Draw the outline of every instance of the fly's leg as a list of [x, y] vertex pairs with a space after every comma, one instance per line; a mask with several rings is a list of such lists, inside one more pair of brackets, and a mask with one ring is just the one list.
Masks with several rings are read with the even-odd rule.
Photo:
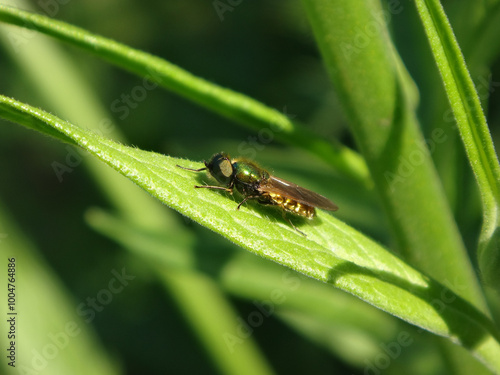
[[306, 234], [297, 228], [286, 215], [284, 211], [282, 213], [283, 220], [284, 218], [297, 232], [301, 234], [305, 237], [307, 237], [307, 234]]
[[249, 195], [247, 196], [241, 201], [237, 207], [237, 210], [239, 210], [242, 204], [246, 202], [247, 200], [252, 199], [256, 199], [262, 196], [260, 195]]
[[[287, 221], [297, 232], [301, 234], [305, 237], [307, 237], [307, 235], [296, 227], [286, 215], [284, 211], [282, 211], [282, 215], [283, 219]], [[252, 199], [262, 198], [262, 195], [249, 195], [244, 198], [242, 202], [236, 207], [238, 211], [241, 206], [241, 205], [247, 201], [247, 200]], [[260, 201], [258, 201], [262, 204], [273, 204], [272, 202]]]
[[193, 187], [198, 188], [205, 188], [219, 190], [223, 190], [232, 194], [233, 192], [232, 186], [231, 188], [224, 187], [218, 186], [201, 185], [201, 186], [196, 185]]

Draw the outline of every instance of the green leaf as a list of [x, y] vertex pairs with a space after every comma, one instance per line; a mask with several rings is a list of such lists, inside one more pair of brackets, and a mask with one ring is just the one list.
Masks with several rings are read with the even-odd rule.
[[284, 113], [269, 107], [247, 96], [216, 85], [194, 75], [163, 59], [73, 26], [47, 17], [0, 5], [0, 21], [17, 25], [44, 33], [79, 47], [130, 71], [137, 74], [152, 85], [158, 84], [214, 112], [254, 129], [267, 129], [277, 138], [304, 149], [318, 156], [337, 169], [341, 173], [366, 185], [370, 185], [369, 175], [364, 160], [356, 152], [338, 143], [329, 142], [314, 133], [298, 122], [288, 118], [285, 107]]
[[498, 270], [500, 266], [500, 165], [493, 144], [479, 98], [467, 68], [462, 54], [441, 4], [436, 0], [416, 0], [416, 4], [426, 32], [435, 59], [439, 69], [457, 125], [480, 190], [483, 207], [483, 225], [479, 241], [478, 254], [480, 268], [486, 281], [496, 288], [500, 288], [500, 274]]
[[196, 168], [202, 164], [182, 160], [125, 146], [77, 127], [54, 116], [6, 97], [0, 95], [0, 116], [46, 133], [47, 125], [61, 134], [60, 139], [68, 138], [134, 182], [148, 192], [172, 208], [220, 234], [249, 251], [349, 292], [378, 307], [411, 323], [449, 339], [466, 347], [493, 369], [500, 370], [500, 350], [499, 335], [490, 319], [468, 302], [433, 280], [420, 273], [362, 234], [331, 216], [321, 212], [314, 223], [299, 226], [308, 234], [306, 238], [295, 231], [273, 210], [252, 205], [244, 206], [237, 212], [235, 201], [223, 193], [206, 189], [194, 190], [193, 185], [205, 180], [203, 176], [177, 168], [176, 164]]
[[239, 333], [238, 315], [227, 297], [212, 278], [196, 269], [196, 257], [193, 250], [194, 241], [188, 230], [177, 225], [171, 225], [160, 230], [151, 228], [145, 229], [122, 218], [115, 217], [99, 209], [92, 209], [87, 212], [86, 217], [90, 225], [99, 232], [111, 238], [150, 266], [174, 299], [185, 317], [221, 372], [227, 374], [269, 374], [273, 373], [252, 337], [246, 337], [243, 341]]
[[[20, 231], [5, 212], [3, 204], [0, 204], [0, 247], [2, 256], [0, 260], [2, 275], [7, 285], [9, 259], [15, 258], [13, 280], [15, 298], [14, 311], [18, 315], [4, 316], [4, 320], [13, 317], [17, 322], [13, 330], [15, 336], [7, 340], [10, 327], [5, 323], [0, 325], [3, 346], [8, 350], [10, 341], [15, 342], [16, 353], [13, 367], [6, 365], [10, 361], [5, 357], [9, 352], [3, 353], [2, 364], [3, 374], [35, 373], [42, 375], [49, 375], [55, 373], [81, 375], [92, 373], [103, 375], [117, 375], [122, 373], [119, 364], [106, 351], [93, 329], [87, 314], [82, 319], [81, 306], [88, 307], [83, 300], [77, 301], [73, 300], [55, 271], [48, 264], [36, 247], [28, 241], [29, 235]], [[7, 311], [7, 292], [2, 303], [4, 315]]]
[[[399, 3], [391, 3], [388, 9], [383, 9], [379, 1], [303, 0], [312, 27], [327, 69], [336, 89], [341, 93], [340, 97], [359, 147], [364, 155], [397, 241], [397, 249], [407, 261], [411, 263], [485, 311], [486, 307], [480, 287], [448, 205], [415, 114], [415, 97], [409, 77], [404, 70], [390, 38], [385, 22], [403, 10]], [[433, 136], [436, 145], [443, 140]], [[457, 280], [461, 281], [462, 285], [457, 285]]]

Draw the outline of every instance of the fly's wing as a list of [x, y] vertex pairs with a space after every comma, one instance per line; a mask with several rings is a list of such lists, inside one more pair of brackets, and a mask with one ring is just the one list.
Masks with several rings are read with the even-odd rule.
[[263, 192], [279, 194], [281, 195], [295, 200], [306, 205], [315, 207], [326, 210], [335, 211], [339, 208], [335, 204], [325, 197], [321, 195], [290, 182], [273, 176], [271, 176], [266, 180], [261, 182], [258, 189]]

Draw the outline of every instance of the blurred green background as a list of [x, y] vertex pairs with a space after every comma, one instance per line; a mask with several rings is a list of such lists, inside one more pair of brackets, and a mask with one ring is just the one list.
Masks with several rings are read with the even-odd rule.
[[[69, 300], [69, 309], [74, 313], [78, 306], [107, 286], [115, 271], [124, 269], [135, 278], [102, 309], [88, 327], [106, 350], [102, 353], [125, 374], [214, 374], [222, 372], [199, 339], [186, 314], [149, 262], [88, 226], [95, 206], [112, 213], [119, 211], [88, 165], [88, 156], [80, 164], [68, 146], [0, 120], [0, 225], [0, 232], [7, 235], [0, 248], [11, 239], [19, 237], [45, 271]], [[300, 1], [272, 2], [257, 0], [236, 2], [220, 16], [212, 1], [75, 1], [55, 2], [13, 3], [51, 16], [166, 59], [196, 75], [245, 94], [298, 119], [323, 136], [355, 148], [332, 86], [324, 69]], [[89, 111], [79, 99], [83, 87], [72, 84], [54, 61], [64, 60], [88, 86], [92, 99], [102, 107], [94, 119], [111, 119], [122, 136], [106, 133], [142, 149], [200, 161], [223, 149], [236, 156], [246, 149], [245, 143], [258, 135], [254, 130], [242, 128], [160, 88], [145, 89], [142, 79], [111, 66], [75, 48], [56, 43], [57, 56], [47, 50], [26, 60], [15, 48], [31, 48], [36, 38], [12, 39], [4, 32], [0, 49], [0, 85], [3, 94], [45, 109], [63, 118], [74, 112], [73, 122], [83, 127], [96, 127], [80, 114]], [[361, 334], [349, 325], [314, 322], [288, 305], [277, 314], [271, 314], [251, 335], [270, 367], [277, 373], [363, 374], [382, 346], [394, 341], [400, 331], [410, 332], [415, 344], [390, 361], [386, 373], [438, 374], [449, 370], [433, 347], [433, 338], [366, 305], [367, 312], [386, 324], [387, 333]], [[255, 159], [275, 173], [328, 196], [340, 206], [338, 217], [390, 247], [390, 234], [374, 194], [341, 177], [316, 158], [275, 141], [259, 145]], [[181, 228], [183, 245], [179, 248], [194, 254], [196, 271], [211, 278], [222, 287], [238, 315], [244, 319], [256, 309], [251, 292], [268, 273], [263, 262], [158, 203], [174, 228]], [[393, 16], [390, 26], [395, 43], [421, 93], [419, 112], [424, 133], [432, 130], [436, 122], [451, 123], [440, 81], [413, 4], [405, 3], [400, 14]], [[475, 182], [462, 150], [453, 155], [437, 150], [433, 154], [468, 249], [475, 249], [481, 217]], [[497, 145], [500, 139], [500, 67], [497, 46], [492, 46], [491, 67], [480, 67], [476, 83], [492, 81], [489, 94], [484, 96], [491, 133]], [[468, 1], [442, 1], [465, 52], [474, 46], [468, 31]], [[226, 274], [235, 258], [259, 265], [239, 284]], [[446, 183], [449, 160], [459, 166], [462, 189], [456, 192]], [[354, 349], [368, 343], [372, 357], [349, 357], [343, 340], [351, 341]], [[59, 179], [54, 170], [54, 162], [68, 165], [68, 161], [77, 163]], [[269, 278], [268, 288], [283, 288], [284, 280]], [[310, 280], [299, 279], [311, 289], [326, 287]], [[285, 275], [286, 269], [271, 264], [273, 275]], [[167, 241], [175, 242], [175, 230], [165, 228]], [[20, 289], [19, 298], [29, 305], [28, 293]], [[147, 222], [149, 213], [143, 209], [137, 221]], [[53, 285], [40, 279], [40, 287], [45, 291]], [[16, 253], [15, 246], [1, 255]], [[40, 83], [44, 76], [48, 83]]]

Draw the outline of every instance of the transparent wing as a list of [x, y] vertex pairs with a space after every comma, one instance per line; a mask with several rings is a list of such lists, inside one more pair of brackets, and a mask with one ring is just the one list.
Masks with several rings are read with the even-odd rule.
[[339, 208], [335, 204], [325, 197], [321, 195], [290, 182], [271, 175], [267, 181], [262, 181], [259, 186], [259, 191], [278, 194], [291, 198], [303, 204], [326, 210], [335, 211]]

